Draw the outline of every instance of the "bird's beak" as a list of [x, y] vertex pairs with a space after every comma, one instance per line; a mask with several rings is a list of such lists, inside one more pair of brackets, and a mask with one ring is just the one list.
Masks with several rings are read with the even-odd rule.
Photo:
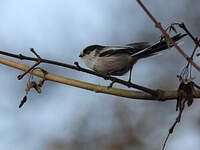
[[80, 53], [79, 57], [83, 57], [82, 53], [81, 55]]

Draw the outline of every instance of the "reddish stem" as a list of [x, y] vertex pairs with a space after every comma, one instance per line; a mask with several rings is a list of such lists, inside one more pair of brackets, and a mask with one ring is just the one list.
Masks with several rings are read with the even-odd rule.
[[153, 16], [144, 5], [140, 0], [137, 0], [137, 1], [139, 4], [143, 9], [149, 17], [154, 23], [157, 28], [159, 28], [162, 33], [170, 43], [172, 43], [174, 46], [179, 52], [182, 56], [184, 56], [185, 59], [191, 64], [199, 71], [200, 71], [200, 67], [195, 63], [193, 61], [190, 57], [186, 55], [182, 49], [173, 41], [167, 33], [162, 27], [161, 25]]

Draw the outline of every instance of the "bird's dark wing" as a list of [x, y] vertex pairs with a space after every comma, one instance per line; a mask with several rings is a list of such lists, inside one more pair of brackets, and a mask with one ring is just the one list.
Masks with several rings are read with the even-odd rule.
[[104, 51], [99, 54], [99, 57], [107, 57], [118, 54], [126, 54], [131, 55], [135, 53], [133, 53], [134, 49], [130, 48], [122, 48], [120, 49], [109, 49], [108, 51]]
[[104, 50], [100, 53], [99, 57], [108, 57], [112, 55], [121, 54], [125, 54], [132, 55], [139, 52], [140, 51], [146, 48], [152, 46], [149, 43], [145, 42], [142, 42], [138, 43], [134, 43], [128, 44], [124, 46], [119, 46], [104, 48]]
[[151, 46], [151, 44], [147, 42], [140, 42], [136, 43], [132, 43], [125, 45], [139, 51], [140, 50], [142, 50], [146, 48]]

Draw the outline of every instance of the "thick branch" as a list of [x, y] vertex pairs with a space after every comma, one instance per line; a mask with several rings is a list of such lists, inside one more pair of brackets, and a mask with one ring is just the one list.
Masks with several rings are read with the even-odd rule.
[[[85, 82], [71, 79], [49, 73], [45, 75], [45, 79], [48, 80], [72, 86], [82, 88], [87, 90], [94, 91], [98, 93], [103, 93], [118, 96], [134, 99], [153, 100], [158, 101], [162, 101], [176, 99], [177, 97], [177, 92], [175, 91], [162, 91], [162, 97], [161, 95], [160, 99], [155, 99], [155, 97], [149, 94], [141, 92], [128, 90], [121, 89], [115, 88], [109, 88], [105, 86], [102, 86]], [[27, 71], [30, 67], [17, 62], [13, 61], [0, 57], [0, 63], [6, 65], [23, 71]], [[31, 73], [36, 76], [41, 77], [39, 78], [44, 78], [44, 74], [42, 71], [38, 70], [33, 70]], [[196, 98], [200, 98], [200, 90], [194, 93], [194, 97]]]

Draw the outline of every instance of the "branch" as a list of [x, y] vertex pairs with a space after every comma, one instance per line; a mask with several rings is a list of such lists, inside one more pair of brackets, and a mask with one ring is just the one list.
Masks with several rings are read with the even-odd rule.
[[41, 57], [35, 52], [33, 48], [30, 49], [30, 50], [37, 58], [37, 62], [25, 72], [17, 77], [18, 79], [19, 80], [20, 80], [28, 73], [32, 70], [41, 63], [40, 62]]
[[199, 71], [200, 71], [200, 67], [188, 56], [187, 56], [181, 48], [173, 41], [167, 33], [162, 27], [161, 25], [148, 10], [141, 1], [142, 0], [137, 0], [138, 3], [143, 9], [149, 17], [154, 23], [157, 28], [159, 28], [162, 33], [170, 43], [172, 43], [174, 46], [179, 52], [182, 56], [184, 56], [185, 59]]
[[[162, 101], [176, 99], [177, 97], [177, 91], [163, 91], [162, 93], [162, 97], [159, 98], [161, 99], [155, 99], [155, 97], [149, 94], [142, 92], [127, 90], [116, 88], [109, 88], [105, 86], [102, 86], [85, 82], [67, 78], [49, 73], [45, 75], [45, 79], [51, 81], [60, 83], [76, 87], [92, 91], [99, 93], [103, 93], [112, 95], [124, 97], [134, 99], [140, 99], [147, 100]], [[17, 62], [0, 57], [0, 63], [17, 69], [21, 70], [26, 72], [30, 67]], [[42, 71], [38, 70], [34, 70], [30, 73], [41, 78], [44, 78], [44, 74]], [[200, 90], [193, 93], [195, 98], [200, 98]]]
[[[128, 87], [131, 87], [148, 93], [154, 96], [158, 96], [159, 98], [159, 93], [155, 90], [150, 89], [142, 86], [125, 81], [117, 78], [95, 72], [91, 70], [86, 69], [79, 66], [77, 62], [75, 62], [75, 64], [76, 66], [71, 65], [60, 62], [55, 61], [51, 60], [45, 59], [40, 58], [39, 61], [41, 63], [46, 63], [55, 65], [64, 67], [83, 72], [97, 76], [116, 83], [119, 83]], [[36, 58], [25, 56], [21, 54], [18, 55], [2, 51], [0, 51], [0, 54], [7, 56], [16, 58], [22, 60], [28, 60], [38, 62], [38, 58]]]

